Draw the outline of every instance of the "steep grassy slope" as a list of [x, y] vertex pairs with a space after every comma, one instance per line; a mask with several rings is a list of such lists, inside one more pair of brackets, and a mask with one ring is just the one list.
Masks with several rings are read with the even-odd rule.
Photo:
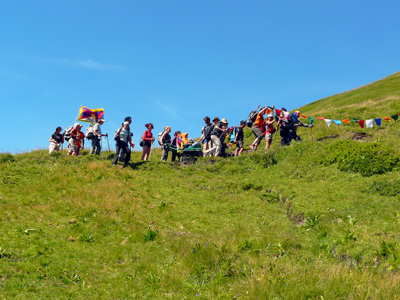
[[315, 116], [322, 116], [326, 118], [343, 119], [350, 118], [367, 119], [391, 116], [396, 113], [400, 113], [400, 71], [383, 79], [362, 87], [337, 95], [333, 96], [313, 102], [300, 108], [303, 113]]
[[[304, 142], [280, 149], [277, 135], [271, 149], [248, 152], [239, 158], [202, 158], [194, 165], [155, 161], [140, 163], [140, 153], [134, 153], [130, 167], [123, 169], [112, 167], [110, 160], [101, 160], [94, 156], [68, 157], [64, 154], [48, 154], [43, 150], [14, 156], [0, 154], [0, 295], [1, 299], [113, 299], [395, 299], [400, 297], [400, 185], [398, 124], [393, 122], [380, 128], [364, 129], [352, 125], [327, 128], [324, 123], [318, 123], [314, 129], [299, 129]], [[312, 104], [302, 109], [305, 114], [317, 114], [340, 99], [341, 108], [356, 109], [350, 103], [359, 96], [350, 92]], [[246, 145], [253, 139], [250, 131], [246, 131]], [[373, 89], [363, 95], [372, 95]], [[388, 93], [382, 99], [390, 98]]]

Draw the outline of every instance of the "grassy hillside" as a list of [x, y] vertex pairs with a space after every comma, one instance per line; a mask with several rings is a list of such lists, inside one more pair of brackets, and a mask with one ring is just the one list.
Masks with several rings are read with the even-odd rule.
[[[201, 158], [193, 165], [155, 161], [140, 163], [140, 153], [134, 153], [130, 167], [124, 169], [112, 167], [110, 161], [91, 156], [71, 157], [59, 153], [48, 155], [45, 150], [16, 155], [0, 154], [0, 219], [2, 231], [0, 238], [0, 298], [5, 299], [328, 299], [395, 299], [400, 297], [400, 185], [398, 124], [393, 122], [380, 128], [364, 129], [352, 125], [327, 128], [324, 123], [318, 123], [313, 130], [301, 128], [300, 133], [304, 141], [284, 148], [278, 147], [278, 134], [271, 149], [245, 153], [239, 158]], [[317, 116], [329, 107], [335, 107], [335, 116], [342, 108], [351, 114], [343, 117], [353, 117], [359, 106], [351, 106], [364, 97], [382, 103], [398, 96], [393, 81], [400, 76], [395, 74], [378, 83], [310, 104], [302, 109], [304, 113]], [[389, 115], [400, 111], [399, 107], [388, 105]], [[384, 91], [390, 89], [381, 99], [373, 85]], [[250, 144], [253, 138], [250, 131], [246, 131], [246, 145]], [[365, 117], [375, 114], [365, 110]], [[363, 97], [357, 95], [357, 91], [364, 93]]]

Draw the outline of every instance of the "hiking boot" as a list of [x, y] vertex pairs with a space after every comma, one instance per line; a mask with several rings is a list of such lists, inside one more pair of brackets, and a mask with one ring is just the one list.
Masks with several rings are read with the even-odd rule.
[[125, 168], [129, 166], [129, 164], [124, 164], [122, 168]]

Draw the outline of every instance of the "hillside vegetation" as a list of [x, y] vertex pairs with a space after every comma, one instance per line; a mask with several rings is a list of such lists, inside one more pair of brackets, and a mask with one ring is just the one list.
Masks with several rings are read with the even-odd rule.
[[[140, 153], [134, 153], [129, 168], [111, 167], [111, 161], [88, 155], [73, 158], [59, 153], [49, 155], [43, 150], [18, 155], [0, 154], [0, 219], [2, 231], [0, 238], [0, 298], [5, 299], [355, 299], [395, 299], [400, 296], [400, 213], [399, 126], [398, 122], [382, 123], [381, 127], [362, 129], [356, 124], [327, 127], [324, 121], [317, 120], [315, 129], [301, 128], [299, 133], [305, 142], [281, 148], [276, 133], [271, 150], [246, 151], [240, 158], [201, 158], [193, 165], [158, 161], [140, 162]], [[335, 118], [368, 118], [389, 116], [400, 112], [398, 101], [400, 96], [399, 77], [399, 72], [380, 81], [358, 89], [309, 104], [300, 110], [305, 114]], [[248, 129], [245, 133], [247, 146], [254, 138]]]

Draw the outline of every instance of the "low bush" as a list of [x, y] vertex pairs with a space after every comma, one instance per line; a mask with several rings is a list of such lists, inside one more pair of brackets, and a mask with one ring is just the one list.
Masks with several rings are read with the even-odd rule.
[[362, 143], [350, 140], [343, 140], [332, 143], [324, 154], [320, 162], [325, 165], [328, 165], [337, 163], [340, 170], [350, 172], [359, 173], [363, 176], [369, 177], [375, 174], [382, 174], [393, 170], [400, 163], [400, 156], [396, 150], [378, 142]]

